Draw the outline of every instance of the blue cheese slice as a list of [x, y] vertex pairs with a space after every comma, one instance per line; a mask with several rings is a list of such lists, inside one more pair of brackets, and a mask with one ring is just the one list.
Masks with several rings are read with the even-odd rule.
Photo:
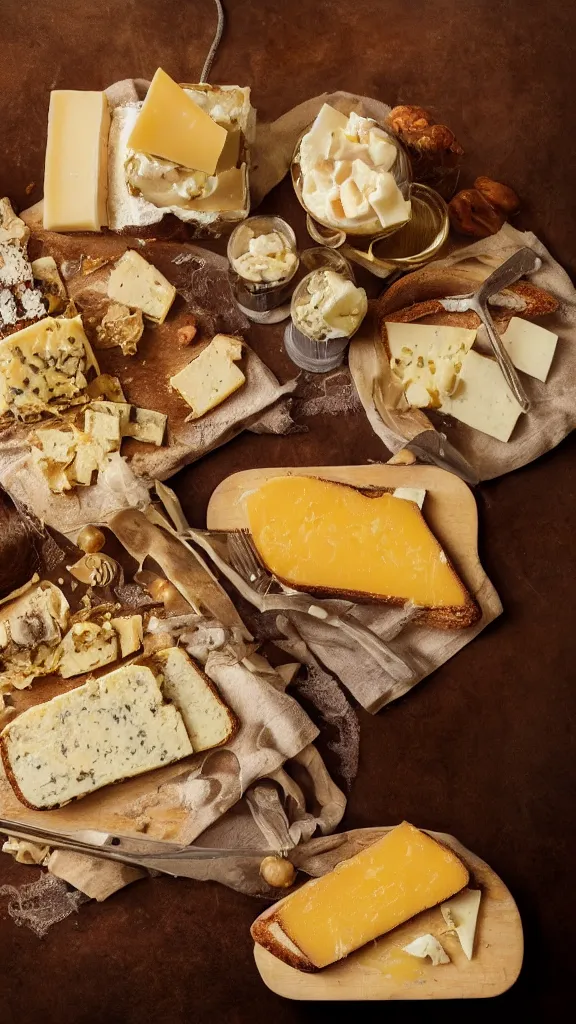
[[98, 373], [98, 366], [83, 327], [81, 316], [70, 318], [62, 317], [56, 318], [48, 317], [0, 340], [0, 416], [8, 412], [17, 418], [35, 417], [80, 402], [87, 384], [87, 377], [91, 367]]
[[176, 295], [176, 289], [160, 271], [134, 250], [128, 249], [117, 262], [111, 272], [107, 287], [108, 297], [118, 303], [133, 309], [138, 309], [151, 320], [159, 324], [163, 323]]
[[184, 399], [190, 406], [192, 411], [186, 419], [191, 420], [197, 419], [220, 404], [243, 385], [246, 379], [244, 374], [235, 364], [242, 356], [242, 341], [235, 337], [220, 334], [215, 336], [210, 344], [190, 363], [182, 370], [170, 379], [169, 383]]
[[7, 776], [18, 798], [29, 807], [46, 810], [61, 806], [110, 784], [169, 764], [192, 754], [192, 747], [181, 715], [173, 705], [165, 703], [153, 672], [145, 666], [129, 665], [93, 680], [73, 690], [27, 710], [5, 727], [0, 735], [0, 747]]

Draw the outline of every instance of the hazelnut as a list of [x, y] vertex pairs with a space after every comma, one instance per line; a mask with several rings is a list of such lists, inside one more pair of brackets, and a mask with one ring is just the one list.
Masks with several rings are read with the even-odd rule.
[[389, 127], [396, 133], [400, 134], [407, 132], [420, 131], [427, 128], [435, 122], [432, 115], [427, 111], [417, 106], [401, 105], [392, 109], [386, 120]]
[[90, 525], [83, 528], [78, 534], [76, 542], [77, 547], [84, 552], [90, 554], [98, 552], [104, 547], [106, 540], [104, 533], [96, 526]]
[[279, 856], [271, 855], [264, 858], [260, 865], [260, 873], [263, 879], [271, 886], [278, 888], [289, 888], [293, 883], [296, 876], [296, 870], [291, 862], [285, 858]]
[[498, 232], [504, 223], [505, 217], [503, 213], [492, 206], [478, 189], [466, 189], [457, 193], [450, 202], [448, 206], [451, 225], [455, 232], [477, 238], [485, 238]]
[[520, 201], [515, 191], [508, 186], [484, 176], [480, 176], [474, 181], [474, 186], [488, 201], [493, 207], [508, 216], [513, 215], [518, 212], [520, 205]]
[[193, 341], [197, 333], [197, 327], [194, 323], [180, 328], [177, 332], [177, 339], [179, 347], [185, 347]]
[[147, 584], [147, 588], [155, 601], [160, 601], [165, 603], [177, 594], [179, 594], [176, 587], [167, 579], [158, 578]]

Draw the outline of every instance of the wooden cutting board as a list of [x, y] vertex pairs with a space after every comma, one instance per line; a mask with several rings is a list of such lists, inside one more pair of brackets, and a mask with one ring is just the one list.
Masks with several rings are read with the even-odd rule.
[[[497, 996], [510, 988], [519, 975], [523, 958], [523, 932], [519, 912], [509, 890], [491, 868], [452, 837], [430, 833], [450, 845], [466, 864], [482, 891], [473, 958], [468, 962], [455, 935], [441, 934], [446, 927], [439, 907], [425, 912], [339, 963], [314, 974], [307, 974], [289, 967], [260, 946], [254, 948], [255, 963], [265, 984], [276, 994], [293, 1000], [413, 1000], [483, 998]], [[418, 936], [429, 932], [437, 936], [451, 959], [450, 963], [433, 966], [428, 958], [424, 961], [404, 953], [402, 948]]]
[[207, 511], [207, 529], [231, 529], [246, 528], [248, 524], [241, 498], [246, 491], [256, 488], [271, 477], [289, 475], [310, 475], [363, 487], [389, 488], [406, 487], [421, 488], [427, 491], [423, 512], [426, 521], [452, 561], [471, 593], [477, 594], [487, 578], [478, 558], [477, 546], [478, 524], [477, 510], [474, 496], [466, 484], [451, 473], [436, 467], [424, 466], [365, 465], [338, 467], [307, 467], [247, 470], [229, 476], [213, 492]]

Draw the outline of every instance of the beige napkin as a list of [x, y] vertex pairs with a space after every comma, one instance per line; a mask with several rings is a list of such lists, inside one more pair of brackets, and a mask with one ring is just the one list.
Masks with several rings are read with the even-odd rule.
[[[529, 276], [532, 282], [553, 294], [560, 301], [556, 313], [538, 319], [537, 323], [556, 334], [559, 339], [550, 373], [545, 384], [523, 373], [522, 381], [532, 405], [530, 412], [520, 417], [510, 440], [506, 444], [456, 421], [432, 417], [437, 425], [476, 471], [480, 479], [491, 479], [525, 465], [556, 446], [576, 425], [576, 290], [565, 272], [533, 233], [518, 231], [506, 223], [498, 234], [459, 249], [440, 261], [435, 261], [434, 268], [456, 266], [470, 262], [488, 276], [494, 268], [525, 245], [533, 249], [543, 261], [541, 269]], [[418, 426], [418, 413], [400, 414], [392, 409], [385, 425], [373, 402], [374, 383], [377, 378], [389, 375], [377, 352], [377, 325], [368, 318], [350, 346], [350, 368], [361, 400], [371, 425], [389, 451], [396, 452], [424, 426]], [[425, 277], [426, 268], [418, 273]]]

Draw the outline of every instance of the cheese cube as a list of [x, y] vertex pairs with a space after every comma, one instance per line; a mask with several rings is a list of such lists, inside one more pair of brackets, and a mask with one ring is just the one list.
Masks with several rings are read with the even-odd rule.
[[197, 419], [220, 404], [245, 383], [245, 374], [233, 364], [242, 357], [242, 344], [239, 339], [224, 335], [216, 335], [210, 344], [186, 367], [170, 379], [170, 385], [179, 392], [192, 409], [188, 419]]
[[107, 99], [103, 92], [56, 90], [51, 93], [50, 100], [45, 168], [43, 222], [44, 229], [59, 231], [100, 231], [101, 226], [107, 226], [106, 200], [107, 196], [107, 153], [110, 116]]
[[150, 319], [159, 324], [164, 321], [176, 294], [176, 288], [165, 278], [163, 274], [133, 249], [128, 249], [117, 262], [112, 270], [108, 281], [107, 292], [109, 298], [128, 307], [139, 309]]
[[175, 82], [159, 67], [154, 76], [140, 112], [128, 141], [128, 145], [131, 149], [163, 158], [190, 169], [200, 170], [210, 175], [214, 174], [227, 138], [227, 131], [217, 123]]

